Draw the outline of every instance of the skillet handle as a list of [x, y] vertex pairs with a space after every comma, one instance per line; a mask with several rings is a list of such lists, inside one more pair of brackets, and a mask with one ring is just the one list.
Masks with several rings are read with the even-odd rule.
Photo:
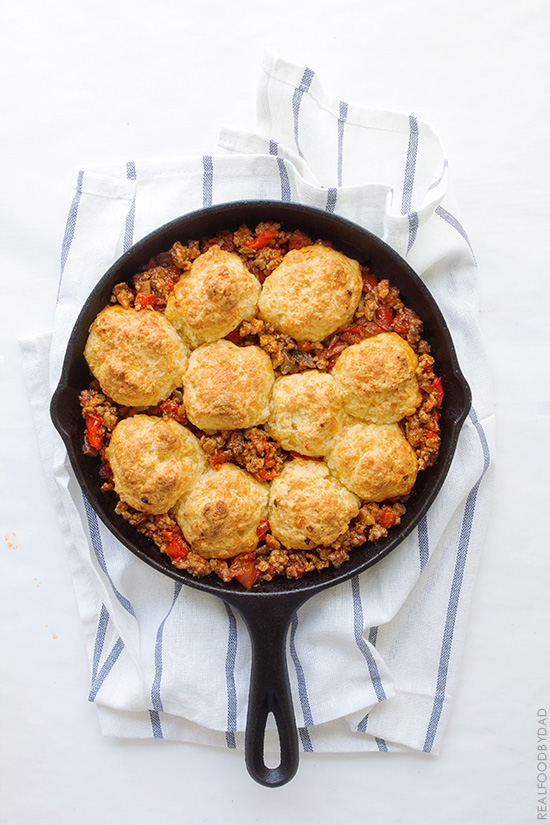
[[[287, 664], [286, 643], [290, 621], [295, 611], [294, 604], [288, 616], [288, 610], [265, 610], [266, 604], [259, 609], [241, 611], [249, 631], [252, 648], [252, 661], [247, 721], [245, 733], [245, 759], [248, 772], [255, 781], [267, 787], [279, 787], [290, 781], [297, 772], [299, 760], [298, 738]], [[280, 764], [276, 767], [269, 767], [265, 764], [264, 747], [267, 720], [270, 713], [274, 716], [278, 733], [280, 749]]]

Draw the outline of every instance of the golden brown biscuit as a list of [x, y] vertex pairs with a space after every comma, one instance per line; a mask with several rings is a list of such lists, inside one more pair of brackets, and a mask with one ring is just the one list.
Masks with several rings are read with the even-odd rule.
[[270, 358], [263, 350], [255, 346], [240, 347], [226, 340], [221, 340], [215, 343], [201, 346], [191, 353], [188, 369], [184, 377], [184, 404], [188, 418], [194, 425], [207, 432], [219, 430], [241, 429], [264, 423], [269, 415], [269, 401], [274, 381], [274, 373]]
[[342, 389], [345, 409], [351, 416], [375, 423], [394, 423], [413, 413], [421, 402], [421, 396], [415, 372], [418, 364], [417, 356], [407, 342], [394, 332], [382, 333], [346, 348], [337, 359], [332, 372]]
[[260, 292], [260, 284], [256, 277], [249, 272], [238, 255], [222, 250], [216, 243], [194, 261], [188, 274], [183, 276], [175, 285], [169, 297], [165, 311], [166, 317], [176, 328], [192, 348], [224, 337], [243, 320], [250, 320], [255, 316]]
[[192, 432], [172, 419], [143, 415], [120, 420], [114, 430], [105, 454], [113, 472], [115, 489], [122, 501], [139, 511], [155, 514], [167, 512], [180, 497], [188, 493], [199, 476], [206, 471], [208, 464], [199, 442]]
[[281, 473], [271, 484], [268, 518], [272, 534], [286, 547], [292, 549], [311, 549], [317, 546], [328, 546], [346, 531], [350, 520], [357, 515], [360, 505], [359, 499], [330, 474], [324, 462], [297, 458], [285, 465]]
[[415, 483], [418, 467], [416, 453], [404, 436], [398, 424], [377, 425], [359, 422], [345, 427], [336, 438], [331, 451], [326, 458], [327, 463], [332, 472], [342, 483], [345, 487], [367, 501], [381, 502], [386, 499], [408, 494]]
[[279, 441], [282, 447], [287, 450], [292, 450], [304, 455], [315, 456], [323, 456], [327, 452], [332, 441], [343, 422], [345, 416], [340, 388], [334, 378], [329, 374], [312, 370], [307, 372], [285, 376], [276, 379], [271, 400], [271, 414], [266, 427], [275, 440]]
[[241, 468], [226, 462], [217, 470], [210, 470], [199, 479], [188, 496], [181, 498], [175, 510], [176, 519], [193, 551], [206, 558], [230, 558], [240, 553], [254, 551], [259, 541], [257, 529], [261, 521], [266, 518], [269, 489], [266, 483], [258, 481]]
[[182, 377], [187, 366], [188, 349], [170, 323], [159, 313], [151, 309], [137, 310], [116, 305], [105, 308], [98, 315], [91, 326], [84, 354], [92, 373], [101, 385], [103, 392], [119, 404], [127, 406], [146, 407], [156, 404], [170, 395], [174, 389], [182, 386]]
[[263, 319], [273, 324], [278, 330], [299, 340], [320, 341], [350, 321], [358, 304], [362, 289], [361, 269], [358, 263], [333, 249], [319, 244], [288, 252], [281, 263], [266, 279], [263, 285], [259, 303], [260, 313]]

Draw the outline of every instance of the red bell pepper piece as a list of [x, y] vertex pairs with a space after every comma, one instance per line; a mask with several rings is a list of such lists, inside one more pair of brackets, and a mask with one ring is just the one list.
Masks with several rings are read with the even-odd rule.
[[103, 444], [103, 440], [105, 429], [100, 418], [93, 414], [87, 414], [85, 418], [88, 438], [91, 447], [97, 450], [100, 450]]
[[435, 399], [435, 406], [440, 408], [443, 400], [444, 394], [441, 378], [439, 377], [435, 377], [432, 383], [432, 393]]
[[278, 469], [274, 468], [270, 469], [263, 469], [259, 470], [258, 475], [262, 480], [269, 480], [279, 475]]
[[243, 553], [234, 558], [230, 566], [230, 571], [232, 578], [236, 578], [246, 589], [250, 589], [256, 582], [261, 575], [257, 568], [255, 562], [255, 553]]
[[396, 522], [397, 518], [394, 512], [390, 509], [383, 509], [380, 518], [380, 522], [383, 527], [387, 529], [393, 526]]
[[391, 331], [391, 323], [393, 322], [394, 316], [393, 310], [389, 307], [385, 306], [379, 306], [375, 313], [375, 318], [376, 322], [381, 329], [385, 331]]
[[163, 530], [162, 532], [165, 539], [168, 541], [165, 549], [166, 554], [174, 561], [182, 560], [190, 551], [190, 549], [176, 530]]
[[363, 272], [362, 276], [364, 291], [370, 291], [378, 285], [378, 281], [376, 277], [372, 273], [368, 272]]
[[256, 530], [259, 540], [262, 540], [270, 529], [270, 525], [268, 520], [261, 520]]
[[139, 310], [150, 307], [154, 309], [156, 307], [157, 299], [155, 295], [151, 294], [138, 294], [135, 299], [134, 304], [134, 309]]
[[247, 239], [244, 243], [249, 249], [258, 250], [266, 246], [269, 242], [271, 240], [277, 236], [278, 229], [267, 229], [262, 231], [254, 238]]

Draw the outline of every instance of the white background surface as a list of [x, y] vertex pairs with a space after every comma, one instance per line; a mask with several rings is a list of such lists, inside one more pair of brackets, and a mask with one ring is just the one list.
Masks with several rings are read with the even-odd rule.
[[[0, 503], [1, 660], [0, 821], [20, 825], [124, 825], [224, 823], [344, 823], [526, 825], [537, 822], [537, 711], [550, 705], [548, 482], [550, 391], [547, 330], [550, 274], [548, 42], [550, 13], [544, 0], [449, 2], [282, 0], [272, 5], [217, 0], [197, 6], [174, 0], [100, 0], [95, 3], [23, 0], [4, 11], [0, 47], [2, 68], [1, 145], [2, 321]], [[481, 322], [493, 373], [498, 429], [497, 482], [490, 529], [480, 564], [458, 691], [441, 755], [302, 755], [298, 777], [281, 789], [264, 789], [247, 778], [242, 753], [161, 741], [121, 742], [101, 738], [94, 707], [87, 702], [89, 674], [66, 557], [42, 476], [16, 341], [52, 328], [61, 243], [76, 169], [102, 162], [214, 152], [221, 124], [253, 128], [260, 59], [265, 48], [315, 70], [327, 92], [356, 103], [412, 113], [432, 124], [446, 146], [452, 180], [479, 266]]]

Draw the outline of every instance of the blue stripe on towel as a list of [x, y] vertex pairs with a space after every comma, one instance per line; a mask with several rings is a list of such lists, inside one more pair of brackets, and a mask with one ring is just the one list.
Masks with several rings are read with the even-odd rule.
[[149, 714], [150, 718], [152, 733], [154, 738], [164, 738], [163, 734], [160, 720], [160, 716], [158, 712], [153, 710], [149, 710]]
[[427, 516], [424, 516], [419, 523], [418, 528], [418, 545], [419, 549], [420, 571], [423, 570], [429, 558], [429, 542]]
[[338, 188], [342, 186], [343, 154], [343, 149], [344, 127], [348, 114], [348, 105], [345, 101], [340, 101], [338, 122], [337, 126], [338, 130], [338, 141], [337, 164], [337, 182]]
[[290, 635], [290, 651], [292, 660], [294, 664], [298, 686], [298, 693], [304, 719], [305, 727], [299, 729], [299, 731], [304, 751], [312, 752], [313, 748], [308, 728], [314, 725], [304, 672], [296, 650], [295, 641], [296, 632], [298, 625], [298, 617], [296, 613], [292, 619]]
[[102, 604], [98, 621], [94, 646], [92, 665], [92, 684], [95, 679], [99, 670], [99, 665], [106, 636], [107, 627], [110, 619], [108, 612], [104, 604]]
[[[363, 639], [363, 627], [364, 623], [358, 577], [352, 578], [352, 591], [354, 610], [354, 635], [359, 648], [366, 659], [371, 679], [378, 701], [382, 701], [386, 699], [386, 695], [382, 685], [377, 666], [373, 656], [368, 646]], [[369, 629], [369, 642], [374, 648], [377, 640], [378, 626], [374, 626]], [[357, 732], [365, 733], [367, 729], [369, 714], [367, 713], [359, 723], [356, 728]], [[387, 750], [387, 747], [383, 739], [376, 737], [377, 746], [379, 750]]]
[[402, 198], [402, 214], [407, 214], [411, 209], [418, 148], [418, 123], [416, 117], [411, 115], [409, 118], [409, 137], [406, 160]]
[[295, 143], [298, 153], [302, 158], [303, 156], [299, 143], [299, 115], [302, 98], [303, 96], [309, 89], [314, 76], [314, 71], [308, 68], [305, 68], [301, 81], [298, 87], [295, 88], [292, 100], [292, 107], [294, 123], [294, 137]]
[[467, 243], [470, 249], [471, 253], [475, 261], [475, 256], [473, 250], [466, 232], [460, 223], [450, 212], [440, 205], [435, 210], [436, 214], [452, 226], [461, 236]]
[[155, 647], [155, 674], [151, 690], [151, 697], [153, 710], [162, 712], [164, 710], [161, 697], [160, 690], [163, 668], [163, 639], [164, 627], [174, 607], [182, 587], [182, 583], [175, 581], [174, 589], [174, 593], [171, 605], [166, 615], [160, 624], [157, 631]]
[[[374, 647], [376, 646], [378, 631], [378, 627], [374, 626], [369, 629], [368, 642]], [[369, 718], [368, 712], [359, 723], [356, 729], [359, 732], [366, 732]], [[388, 751], [388, 748], [384, 739], [375, 736], [375, 740], [379, 751]]]
[[383, 701], [387, 698], [382, 683], [378, 670], [377, 665], [369, 646], [365, 641], [363, 637], [364, 625], [364, 621], [358, 577], [354, 576], [351, 581], [352, 591], [354, 617], [354, 634], [356, 643], [364, 657], [367, 663], [374, 690], [378, 701]]
[[479, 488], [491, 460], [487, 439], [482, 426], [473, 408], [470, 412], [470, 418], [476, 429], [480, 440], [484, 461], [484, 466], [480, 477], [470, 492], [466, 501], [458, 544], [453, 578], [450, 593], [443, 635], [434, 701], [426, 735], [423, 751], [430, 752], [433, 746], [444, 704], [447, 679], [452, 647], [453, 636], [464, 571], [469, 548]]
[[[136, 199], [134, 194], [126, 220], [123, 245], [123, 251], [127, 251], [131, 246], [133, 241], [135, 217]], [[135, 164], [132, 160], [126, 163], [126, 172], [128, 180], [136, 180], [136, 169]]]
[[103, 665], [93, 680], [90, 692], [88, 698], [90, 702], [94, 701], [103, 683], [118, 659], [124, 648], [124, 644], [121, 638], [119, 637], [113, 646]]
[[410, 211], [408, 215], [409, 229], [409, 235], [407, 248], [407, 252], [409, 252], [416, 239], [418, 231], [419, 224], [418, 213], [414, 211]]
[[443, 165], [441, 173], [438, 179], [431, 184], [428, 188], [428, 192], [429, 191], [435, 188], [440, 184], [442, 180], [446, 170], [448, 167], [448, 161], [449, 160], [445, 159]]
[[236, 747], [235, 733], [237, 729], [237, 696], [235, 674], [235, 666], [236, 660], [238, 639], [236, 618], [232, 610], [228, 604], [224, 602], [225, 607], [228, 619], [228, 637], [225, 667], [226, 680], [228, 704], [227, 719], [226, 742], [228, 748], [235, 749]]
[[407, 252], [410, 250], [416, 238], [418, 227], [418, 216], [416, 212], [412, 210], [412, 199], [418, 151], [418, 142], [419, 132], [417, 118], [411, 115], [409, 118], [409, 137], [405, 169], [401, 208], [402, 214], [407, 214], [409, 223], [409, 236]]
[[330, 213], [334, 213], [336, 205], [337, 199], [337, 188], [328, 188], [327, 193], [327, 200], [325, 210]]
[[57, 300], [59, 299], [59, 293], [66, 263], [74, 237], [82, 191], [84, 173], [81, 169], [78, 174], [77, 181], [76, 191], [71, 204], [67, 218], [65, 230], [62, 242], [61, 255], [60, 277], [58, 285]]
[[213, 201], [213, 158], [209, 154], [202, 157], [203, 163], [203, 207], [208, 207], [212, 205]]
[[291, 190], [289, 178], [284, 159], [278, 156], [277, 159], [281, 188], [281, 200], [288, 203], [291, 199]]
[[115, 596], [123, 608], [131, 615], [135, 618], [135, 612], [129, 600], [119, 592], [109, 574], [104, 554], [97, 516], [84, 494], [82, 494], [89, 530], [92, 546], [97, 559], [110, 584]]

